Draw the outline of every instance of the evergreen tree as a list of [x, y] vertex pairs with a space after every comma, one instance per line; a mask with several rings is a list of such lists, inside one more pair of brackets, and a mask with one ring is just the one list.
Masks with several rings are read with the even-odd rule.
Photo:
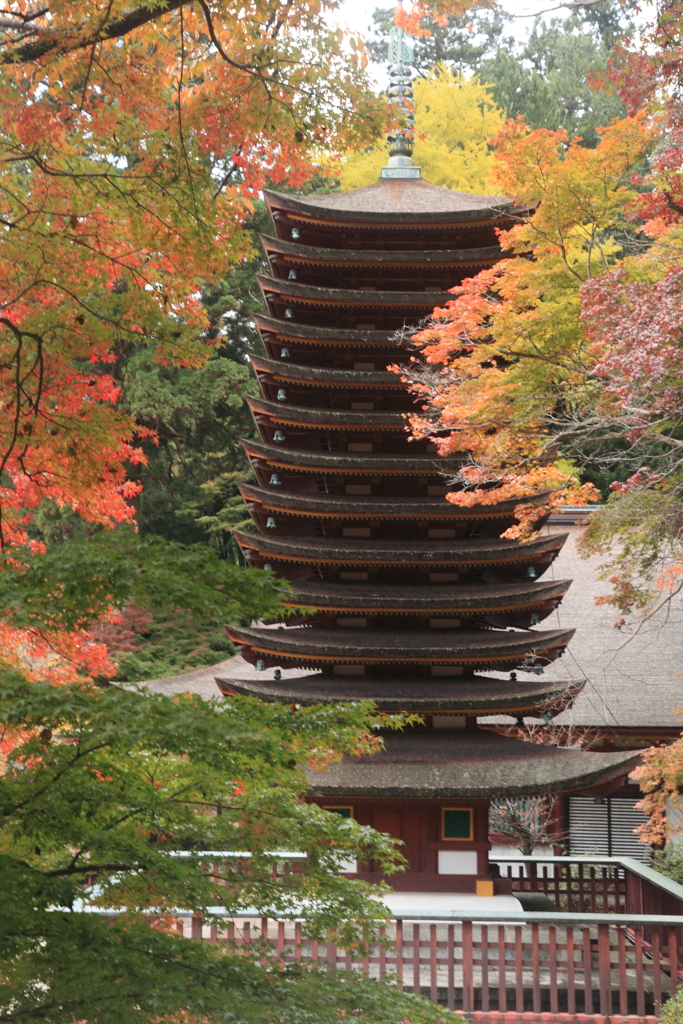
[[[605, 72], [616, 42], [633, 28], [628, 13], [635, 7], [631, 0], [624, 4], [609, 0], [598, 8], [590, 8], [566, 18], [536, 19], [525, 40], [521, 43], [511, 36], [506, 36], [506, 17], [499, 11], [474, 11], [448, 18], [442, 25], [433, 17], [424, 17], [421, 25], [430, 35], [415, 38], [414, 66], [419, 77], [427, 77], [436, 65], [442, 63], [466, 75], [476, 74], [480, 81], [491, 85], [493, 101], [511, 118], [521, 116], [530, 127], [554, 130], [564, 128], [570, 136], [579, 135], [590, 147], [597, 144], [597, 129], [624, 115], [624, 105], [612, 90], [594, 88], [590, 83], [592, 78]], [[376, 60], [387, 60], [388, 33], [393, 23], [393, 11], [379, 9], [374, 12], [369, 49]]]
[[579, 135], [588, 146], [595, 146], [598, 140], [597, 127], [609, 125], [612, 120], [624, 115], [625, 107], [615, 93], [606, 89], [597, 89], [590, 84], [591, 77], [606, 71], [611, 52], [607, 43], [594, 26], [588, 26], [575, 15], [567, 19], [553, 18], [548, 24], [539, 19], [535, 22], [527, 40], [520, 50], [507, 45], [499, 47], [495, 55], [483, 64], [479, 72], [482, 80], [492, 84], [494, 101], [506, 110], [509, 117], [521, 116], [531, 128], [565, 129], [570, 137]]
[[[498, 46], [502, 44], [507, 17], [499, 10], [469, 11], [459, 16], [451, 16], [442, 24], [430, 18], [424, 18], [423, 25], [431, 34], [414, 38], [414, 67], [420, 77], [426, 77], [437, 64], [446, 63], [459, 72], [475, 71], [496, 53]], [[372, 57], [379, 62], [387, 62], [389, 33], [394, 22], [394, 10], [378, 8], [372, 13], [373, 23], [370, 29], [371, 35], [367, 44]]]

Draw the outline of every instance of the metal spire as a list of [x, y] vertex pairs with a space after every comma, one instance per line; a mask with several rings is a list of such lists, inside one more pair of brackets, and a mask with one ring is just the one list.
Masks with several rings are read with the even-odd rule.
[[389, 38], [390, 83], [388, 93], [389, 97], [403, 109], [405, 127], [398, 131], [388, 135], [389, 161], [381, 170], [381, 178], [404, 179], [413, 179], [421, 177], [420, 167], [414, 166], [412, 158], [414, 139], [414, 115], [407, 105], [413, 101], [412, 78], [410, 69], [414, 56], [413, 42], [403, 29], [393, 26]]

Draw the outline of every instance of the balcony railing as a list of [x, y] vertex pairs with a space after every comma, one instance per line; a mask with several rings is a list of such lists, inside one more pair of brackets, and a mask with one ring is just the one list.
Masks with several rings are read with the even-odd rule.
[[683, 921], [683, 887], [632, 858], [600, 857], [511, 857], [507, 859], [497, 856], [494, 861], [500, 868], [501, 876], [511, 878], [514, 894], [541, 893], [553, 901], [560, 911], [583, 913], [652, 914], [681, 915]]
[[[458, 913], [421, 917], [419, 913], [396, 915], [384, 929], [383, 939], [359, 954], [337, 947], [332, 938], [325, 942], [306, 939], [303, 921], [258, 918], [252, 911], [222, 919], [218, 907], [213, 925], [203, 925], [200, 919], [180, 916], [185, 937], [244, 946], [266, 940], [275, 962], [312, 962], [330, 969], [359, 970], [376, 979], [397, 984], [478, 1021], [493, 1024], [499, 1013], [525, 1014], [523, 1020], [542, 1024], [549, 1019], [540, 1015], [585, 1014], [589, 1017], [630, 1016], [634, 1023], [652, 1017], [683, 980], [683, 887], [629, 858], [548, 858], [496, 858], [503, 876], [512, 877], [517, 893], [543, 893], [561, 909], [544, 911]], [[278, 874], [292, 870], [287, 855], [274, 855]]]
[[664, 999], [676, 989], [683, 965], [683, 919], [667, 915], [626, 915], [617, 919], [607, 915], [534, 913], [521, 916], [488, 912], [484, 920], [460, 913], [456, 921], [394, 919], [383, 932], [387, 945], [375, 944], [360, 956], [337, 947], [333, 941], [319, 942], [304, 939], [302, 922], [237, 917], [206, 927], [199, 920], [185, 919], [184, 935], [215, 942], [226, 941], [242, 946], [267, 939], [275, 959], [284, 962], [307, 962], [323, 965], [330, 969], [361, 970], [377, 980], [391, 981], [460, 1013], [514, 1011], [518, 1013], [628, 1015], [643, 1019], [657, 1013]]

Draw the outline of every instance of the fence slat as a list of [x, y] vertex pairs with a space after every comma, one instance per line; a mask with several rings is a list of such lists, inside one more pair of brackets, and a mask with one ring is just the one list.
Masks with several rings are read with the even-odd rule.
[[518, 927], [515, 931], [515, 985], [516, 1009], [518, 1013], [524, 1012], [524, 997], [523, 974], [523, 957], [522, 930]]
[[403, 921], [400, 920], [396, 922], [396, 967], [397, 983], [399, 988], [403, 990]]
[[653, 982], [654, 1011], [658, 1016], [662, 1003], [662, 954], [659, 931], [654, 930], [651, 939], [651, 946]]
[[635, 940], [634, 944], [635, 948], [636, 986], [636, 1011], [639, 1016], [644, 1016], [645, 1012], [645, 1001], [643, 959], [643, 937], [641, 928], [637, 927], [635, 931]]
[[470, 1012], [474, 1009], [473, 988], [473, 929], [472, 922], [466, 920], [462, 925], [462, 1006], [463, 1012]]
[[675, 994], [680, 980], [679, 975], [678, 937], [676, 929], [673, 926], [668, 929], [668, 937], [667, 948], [670, 974], [671, 984], [671, 995]]
[[598, 970], [600, 994], [600, 1013], [605, 1016], [612, 1015], [611, 971], [611, 951], [609, 925], [601, 923], [598, 927]]
[[619, 1011], [622, 1016], [628, 1015], [628, 998], [627, 975], [626, 940], [626, 932], [624, 926], [619, 926], [617, 930], [618, 938], [618, 969], [619, 991]]
[[498, 926], [498, 984], [499, 998], [499, 1011], [503, 1012], [507, 1011], [507, 990], [506, 967], [505, 952], [506, 954], [505, 931], [505, 926]]
[[447, 955], [448, 965], [447, 988], [447, 1008], [452, 1011], [455, 1009], [455, 925], [449, 923], [447, 937]]
[[583, 938], [582, 951], [584, 986], [584, 1013], [588, 1014], [593, 1013], [592, 957], [590, 929], [582, 928]]
[[412, 989], [414, 993], [420, 994], [421, 989], [420, 968], [420, 928], [419, 924], [413, 924], [413, 938], [412, 942], [413, 948], [413, 982]]
[[540, 1013], [541, 1008], [540, 969], [540, 955], [539, 926], [535, 922], [532, 927], [531, 960], [532, 960], [533, 1008], [533, 1013]]
[[567, 978], [567, 1012], [573, 1015], [576, 1011], [575, 972], [575, 950], [573, 929], [569, 927], [566, 931]]
[[483, 1012], [488, 1012], [490, 1004], [489, 997], [489, 957], [488, 934], [488, 925], [481, 925], [481, 932], [480, 948], [481, 966], [481, 1008]]
[[559, 1011], [558, 992], [558, 984], [557, 933], [555, 925], [550, 925], [548, 939], [549, 963], [550, 1012], [556, 1015]]
[[430, 1001], [435, 1004], [438, 1003], [437, 976], [437, 928], [436, 924], [431, 924], [429, 936], [429, 951], [430, 955], [429, 959], [430, 969]]

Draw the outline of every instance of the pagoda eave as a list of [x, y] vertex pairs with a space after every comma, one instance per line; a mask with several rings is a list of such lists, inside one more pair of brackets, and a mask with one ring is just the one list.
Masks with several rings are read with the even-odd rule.
[[399, 375], [386, 371], [371, 372], [349, 371], [329, 369], [325, 368], [321, 369], [298, 366], [293, 367], [283, 363], [279, 363], [259, 357], [252, 357], [252, 366], [259, 379], [270, 378], [279, 384], [295, 386], [334, 387], [341, 387], [345, 389], [388, 389], [403, 393], [405, 388]]
[[497, 539], [485, 542], [475, 540], [454, 542], [416, 540], [408, 544], [389, 541], [369, 541], [362, 538], [285, 538], [235, 531], [235, 536], [243, 551], [256, 551], [266, 557], [291, 561], [338, 565], [357, 564], [365, 566], [376, 565], [434, 565], [463, 566], [528, 565], [539, 559], [555, 557], [566, 539], [566, 535], [556, 535], [543, 538], [520, 547], [516, 542]]
[[254, 416], [262, 416], [281, 425], [309, 428], [313, 426], [323, 429], [345, 430], [362, 430], [367, 433], [378, 430], [405, 431], [406, 423], [405, 414], [380, 411], [374, 412], [351, 410], [334, 410], [292, 406], [248, 395], [247, 402]]
[[433, 585], [419, 587], [375, 584], [368, 594], [368, 587], [358, 587], [326, 581], [316, 582], [293, 583], [293, 598], [287, 597], [282, 603], [288, 608], [302, 604], [312, 606], [321, 611], [350, 611], [368, 613], [382, 612], [394, 614], [420, 614], [426, 611], [447, 613], [452, 616], [491, 613], [516, 612], [535, 609], [550, 602], [552, 611], [570, 587], [572, 581], [555, 581], [534, 584], [531, 580], [527, 585], [501, 584], [461, 586], [455, 585]]
[[[419, 500], [392, 498], [383, 499], [379, 498], [327, 494], [315, 495], [270, 491], [247, 484], [240, 484], [240, 490], [245, 500], [270, 512], [278, 512], [288, 515], [330, 517], [340, 519], [350, 518], [385, 519], [405, 519], [446, 522], [460, 522], [489, 520], [495, 522], [514, 520], [514, 510], [520, 499], [512, 499], [492, 505], [459, 506], [447, 501], [426, 497]], [[538, 495], [528, 498], [528, 504], [543, 504], [543, 499]]]
[[310, 794], [317, 796], [346, 799], [350, 797], [441, 798], [515, 797], [562, 793], [591, 788], [629, 773], [640, 762], [639, 754], [602, 753], [529, 743], [481, 730], [452, 729], [434, 732], [414, 731], [384, 737], [385, 749], [370, 758], [348, 758], [322, 772], [309, 772]]
[[368, 267], [419, 267], [427, 265], [431, 268], [440, 266], [455, 267], [487, 265], [497, 262], [504, 257], [498, 245], [468, 249], [443, 250], [405, 251], [398, 250], [380, 251], [364, 250], [354, 251], [302, 245], [262, 234], [260, 241], [266, 253], [285, 257], [289, 263], [305, 266], [338, 266], [343, 267], [348, 265]]
[[244, 441], [243, 446], [250, 459], [262, 460], [270, 467], [301, 472], [346, 472], [359, 475], [422, 475], [437, 476], [454, 473], [465, 461], [464, 457], [443, 458], [426, 456], [393, 457], [379, 453], [356, 454], [344, 452], [338, 453], [315, 452], [284, 448], [251, 441]]
[[269, 659], [295, 660], [297, 664], [321, 666], [328, 664], [410, 664], [426, 666], [466, 666], [476, 670], [492, 668], [519, 668], [522, 663], [547, 664], [559, 657], [571, 639], [575, 630], [539, 631], [471, 631], [446, 629], [389, 631], [378, 629], [331, 629], [315, 626], [268, 628], [249, 628], [230, 625], [225, 628], [231, 640], [241, 646], [243, 657], [250, 662], [264, 655]]
[[430, 312], [437, 305], [442, 305], [454, 299], [451, 292], [425, 290], [412, 292], [400, 290], [388, 291], [371, 290], [365, 291], [352, 291], [348, 289], [326, 288], [314, 285], [308, 285], [263, 275], [257, 275], [257, 280], [265, 298], [273, 294], [288, 300], [295, 300], [300, 303], [339, 307], [399, 307], [414, 308], [427, 307]]
[[289, 219], [370, 229], [394, 227], [400, 229], [405, 225], [415, 224], [421, 228], [470, 226], [479, 222], [489, 224], [499, 219], [508, 219], [517, 212], [508, 197], [477, 195], [441, 188], [420, 180], [409, 181], [381, 179], [376, 183], [348, 193], [316, 197], [301, 197], [264, 190], [264, 198], [276, 224], [283, 214]]
[[386, 347], [395, 350], [399, 349], [398, 343], [391, 338], [392, 331], [369, 329], [347, 329], [301, 324], [290, 321], [285, 321], [260, 314], [254, 314], [254, 321], [261, 334], [273, 334], [284, 341], [290, 341], [322, 346], [352, 346], [365, 348], [369, 345]]
[[445, 712], [473, 715], [511, 714], [535, 717], [568, 709], [585, 684], [585, 680], [548, 682], [531, 681], [512, 681], [483, 677], [458, 677], [448, 681], [429, 680], [419, 677], [397, 676], [393, 679], [342, 677], [321, 673], [280, 680], [224, 679], [217, 677], [216, 681], [223, 695], [243, 694], [271, 702], [295, 703], [302, 706], [371, 700], [381, 711], [401, 711], [423, 714]]

